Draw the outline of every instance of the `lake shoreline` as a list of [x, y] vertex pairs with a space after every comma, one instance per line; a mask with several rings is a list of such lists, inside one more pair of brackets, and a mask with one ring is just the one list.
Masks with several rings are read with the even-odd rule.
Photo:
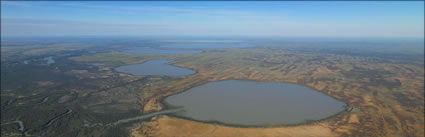
[[[150, 60], [144, 61], [143, 62], [136, 64], [130, 64], [119, 66], [112, 68], [113, 71], [118, 73], [122, 73], [137, 76], [157, 76], [164, 77], [162, 76], [171, 77], [179, 77], [183, 76], [185, 77], [193, 75], [198, 73], [199, 72], [195, 70], [190, 68], [186, 68], [179, 66], [171, 64], [175, 60], [161, 59], [154, 59]], [[170, 67], [171, 69], [176, 68], [180, 69], [180, 71], [186, 71], [187, 74], [170, 75], [166, 74], [151, 74], [147, 75], [141, 74], [134, 74], [134, 73], [117, 70], [119, 68], [135, 65], [147, 65], [145, 64], [151, 62], [155, 63], [155, 61], [167, 61], [166, 63], [162, 63], [158, 65], [169, 65], [164, 67]], [[180, 72], [183, 73], [185, 72]], [[189, 72], [190, 71], [192, 72]]]
[[252, 82], [267, 83], [271, 82], [272, 83], [281, 83], [294, 84], [300, 86], [309, 88], [326, 96], [331, 97], [331, 98], [344, 103], [344, 109], [336, 113], [321, 119], [317, 120], [306, 120], [306, 121], [294, 124], [281, 124], [259, 125], [254, 125], [234, 124], [217, 121], [211, 121], [199, 120], [179, 115], [174, 113], [164, 114], [165, 115], [172, 117], [177, 118], [194, 121], [202, 123], [210, 124], [214, 124], [218, 125], [231, 127], [246, 128], [267, 128], [286, 127], [290, 127], [297, 126], [306, 125], [323, 122], [337, 117], [342, 116], [347, 113], [350, 112], [351, 107], [350, 106], [346, 101], [338, 99], [312, 87], [292, 82], [284, 82], [266, 81], [262, 81], [246, 79], [224, 79], [226, 80], [209, 81], [203, 84], [192, 87], [189, 88], [177, 93], [161, 97], [159, 102], [162, 108], [161, 111], [165, 110], [172, 109], [180, 108], [180, 106], [175, 106], [165, 101], [166, 98], [170, 96], [180, 94], [191, 89], [208, 83], [215, 82], [230, 80], [250, 81]]

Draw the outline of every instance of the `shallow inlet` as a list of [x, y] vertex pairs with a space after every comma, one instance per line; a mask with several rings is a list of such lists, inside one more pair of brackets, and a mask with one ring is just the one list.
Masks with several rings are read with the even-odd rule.
[[250, 81], [230, 80], [225, 81], [211, 82], [188, 90], [184, 92], [167, 97], [164, 101], [169, 105], [175, 107], [183, 107], [184, 112], [176, 114], [179, 116], [200, 121], [217, 121], [221, 123], [234, 125], [253, 126], [280, 125], [300, 124], [312, 120], [319, 120], [324, 119], [345, 110], [345, 103], [307, 87], [301, 86], [295, 84], [281, 83], [270, 83]]
[[159, 49], [147, 47], [136, 47], [138, 48], [134, 48], [122, 50], [122, 52], [136, 54], [190, 54], [199, 53], [202, 51], [196, 50], [169, 50]]
[[153, 60], [140, 64], [135, 64], [123, 66], [115, 68], [115, 70], [119, 72], [142, 76], [148, 75], [163, 76], [179, 76], [188, 75], [196, 73], [196, 72], [189, 69], [187, 69], [170, 65], [167, 64], [171, 61], [167, 60]]

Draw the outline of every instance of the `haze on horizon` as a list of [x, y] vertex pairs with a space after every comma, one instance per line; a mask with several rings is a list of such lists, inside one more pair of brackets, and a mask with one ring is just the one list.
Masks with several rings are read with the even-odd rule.
[[13, 36], [78, 36], [82, 35], [113, 36], [117, 35], [128, 36], [153, 35], [220, 35], [265, 36], [307, 36], [372, 37], [424, 37], [424, 2], [398, 2], [372, 2], [368, 1], [360, 2], [283, 2], [224, 2], [220, 1], [212, 2], [150, 2], [146, 1], [134, 2], [124, 2], [80, 1], [76, 2], [72, 1], [43, 2], [39, 1], [27, 2], [1, 1], [1, 29], [2, 37]]

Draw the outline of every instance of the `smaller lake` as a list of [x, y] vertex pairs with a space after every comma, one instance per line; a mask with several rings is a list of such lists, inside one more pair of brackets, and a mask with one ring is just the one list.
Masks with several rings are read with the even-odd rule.
[[123, 50], [121, 51], [127, 53], [140, 54], [188, 54], [199, 53], [202, 51], [196, 50], [169, 50], [159, 49], [148, 47], [136, 47], [138, 48], [134, 48]]
[[55, 62], [52, 57], [53, 56], [51, 56], [43, 58], [43, 60], [46, 60], [48, 65], [53, 64], [51, 63], [55, 63]]
[[188, 75], [196, 73], [196, 72], [192, 70], [174, 66], [167, 64], [171, 61], [167, 60], [153, 60], [140, 64], [135, 64], [123, 66], [115, 68], [115, 70], [119, 72], [142, 76], [148, 75], [167, 76], [179, 76]]
[[321, 120], [345, 110], [345, 103], [307, 87], [294, 84], [284, 83], [258, 82], [253, 81], [225, 80], [226, 81], [211, 82], [168, 97], [163, 101], [172, 106], [183, 107], [183, 112], [176, 114], [181, 116], [196, 120], [205, 121], [216, 121], [227, 124], [254, 126], [289, 124], [297, 124], [312, 120]]
[[103, 63], [88, 63], [88, 65], [95, 66], [103, 66], [105, 64]]
[[243, 48], [252, 47], [255, 45], [252, 45], [244, 43], [177, 43], [173, 44], [170, 44], [161, 46], [159, 47], [168, 48], [182, 48], [199, 49], [207, 49], [224, 48]]

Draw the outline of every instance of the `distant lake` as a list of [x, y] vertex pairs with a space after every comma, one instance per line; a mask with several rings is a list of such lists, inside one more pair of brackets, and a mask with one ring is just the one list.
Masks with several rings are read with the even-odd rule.
[[170, 65], [167, 64], [171, 61], [167, 60], [153, 60], [140, 64], [136, 64], [123, 66], [115, 68], [116, 71], [136, 75], [142, 76], [145, 75], [149, 75], [168, 76], [178, 76], [194, 74], [196, 72], [189, 69], [187, 69]]
[[43, 58], [43, 60], [46, 60], [48, 65], [53, 64], [51, 63], [55, 63], [55, 62], [52, 57], [53, 56], [51, 56]]
[[244, 43], [204, 43], [200, 42], [202, 43], [180, 43], [170, 44], [161, 46], [159, 47], [168, 48], [182, 48], [199, 49], [206, 49], [223, 48], [243, 48], [252, 47], [255, 45], [252, 45]]
[[103, 66], [105, 64], [103, 63], [88, 63], [88, 65], [97, 66]]
[[188, 54], [199, 53], [202, 51], [196, 50], [169, 50], [159, 49], [148, 47], [136, 47], [138, 48], [134, 48], [122, 50], [122, 52], [138, 54]]
[[326, 118], [337, 113], [345, 110], [346, 104], [322, 93], [307, 87], [294, 84], [282, 83], [268, 83], [251, 81], [229, 80], [224, 81], [211, 82], [168, 97], [165, 100], [166, 103], [173, 106], [179, 106], [183, 107], [184, 112], [179, 113], [178, 115], [192, 119], [203, 121], [217, 121], [228, 124], [243, 125], [259, 125], [296, 124], [305, 122], [307, 120], [318, 120]]

